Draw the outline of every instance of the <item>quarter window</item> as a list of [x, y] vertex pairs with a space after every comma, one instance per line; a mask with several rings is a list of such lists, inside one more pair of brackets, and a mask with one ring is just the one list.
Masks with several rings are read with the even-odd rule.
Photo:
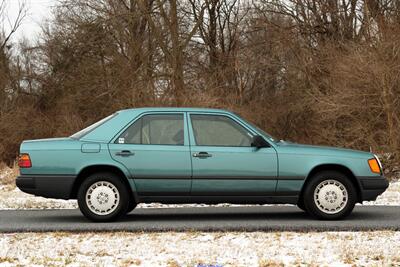
[[170, 145], [184, 145], [184, 122], [182, 114], [158, 114], [156, 115], [145, 115], [136, 121], [123, 132], [116, 141], [116, 143], [135, 144]]
[[252, 140], [252, 136], [246, 129], [236, 122], [230, 118], [226, 116], [210, 115], [191, 115], [191, 121], [193, 129], [196, 145], [201, 146], [221, 146], [244, 147], [250, 147]]

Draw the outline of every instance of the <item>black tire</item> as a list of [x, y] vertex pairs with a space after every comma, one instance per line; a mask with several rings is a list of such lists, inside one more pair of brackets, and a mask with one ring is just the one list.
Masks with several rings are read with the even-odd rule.
[[137, 204], [133, 198], [131, 198], [129, 202], [128, 208], [126, 214], [127, 212], [127, 214], [131, 212], [136, 208]]
[[303, 211], [306, 211], [304, 204], [304, 202], [302, 198], [300, 199], [299, 200], [297, 204], [297, 207]]
[[[334, 171], [323, 171], [314, 175], [306, 185], [303, 195], [304, 206], [306, 211], [311, 215], [319, 219], [324, 220], [336, 220], [344, 218], [349, 215], [352, 211], [355, 205], [357, 198], [357, 192], [354, 185], [347, 176], [340, 172]], [[339, 195], [333, 192], [333, 190], [324, 195], [325, 197], [321, 201], [317, 200], [320, 198], [314, 198], [314, 194], [318, 186], [322, 183], [327, 181], [331, 179], [331, 183], [340, 182], [335, 185], [341, 193], [345, 188], [347, 193], [347, 197], [342, 198], [343, 203], [343, 207], [339, 205], [337, 213], [332, 209], [331, 211], [327, 210], [324, 211], [323, 202], [327, 203], [327, 201], [333, 201], [332, 203], [340, 200]], [[322, 193], [322, 189], [320, 192]]]
[[[78, 204], [81, 211], [85, 217], [92, 221], [99, 222], [106, 222], [113, 221], [126, 214], [129, 204], [129, 195], [128, 190], [123, 182], [121, 177], [113, 173], [105, 172], [100, 172], [91, 175], [84, 180], [79, 189], [77, 194]], [[101, 215], [95, 213], [88, 205], [86, 199], [86, 195], [90, 187], [96, 183], [103, 181], [107, 182], [114, 186], [114, 190], [117, 190], [119, 195], [119, 200], [111, 210], [113, 211], [108, 214]], [[108, 194], [107, 196], [107, 203], [108, 201]]]

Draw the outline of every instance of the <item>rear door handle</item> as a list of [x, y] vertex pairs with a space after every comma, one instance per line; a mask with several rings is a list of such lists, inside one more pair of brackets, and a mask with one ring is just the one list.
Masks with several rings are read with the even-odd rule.
[[123, 150], [119, 152], [114, 153], [116, 154], [114, 155], [125, 157], [134, 156], [135, 154], [135, 153], [128, 150]]
[[206, 152], [199, 152], [197, 153], [193, 153], [193, 157], [204, 158], [208, 157], [212, 157], [212, 154], [210, 154]]

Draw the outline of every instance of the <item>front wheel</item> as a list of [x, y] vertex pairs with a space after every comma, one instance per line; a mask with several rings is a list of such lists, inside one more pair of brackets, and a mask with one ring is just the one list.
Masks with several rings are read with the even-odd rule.
[[93, 221], [102, 222], [112, 221], [123, 215], [125, 215], [129, 204], [129, 196], [127, 188], [118, 176], [112, 173], [95, 173], [84, 180], [78, 191], [78, 204], [81, 211], [87, 218]]
[[334, 171], [325, 171], [315, 174], [306, 186], [303, 196], [304, 206], [307, 212], [318, 219], [331, 220], [341, 219], [349, 215], [352, 211], [355, 205], [357, 197], [357, 193], [355, 188], [351, 181], [342, 173]]
[[129, 202], [128, 208], [126, 212], [127, 214], [131, 212], [136, 208], [137, 204], [134, 200], [135, 199], [131, 199]]

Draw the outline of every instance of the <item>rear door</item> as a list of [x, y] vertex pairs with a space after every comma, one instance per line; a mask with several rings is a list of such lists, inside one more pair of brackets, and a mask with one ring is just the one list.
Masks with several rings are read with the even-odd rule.
[[172, 113], [152, 113], [144, 114], [130, 125], [117, 137], [113, 143], [109, 144], [110, 153], [113, 158], [127, 167], [135, 183], [138, 194], [147, 196], [170, 195], [186, 195], [190, 193], [191, 183], [191, 161], [189, 147], [187, 125], [185, 122], [186, 113], [182, 112], [174, 112]]
[[233, 196], [237, 195], [250, 196], [264, 196], [274, 194], [277, 182], [277, 156], [274, 147], [269, 147], [258, 149], [251, 146], [252, 137], [254, 133], [234, 117], [223, 114], [212, 114], [190, 113], [189, 123], [193, 172], [192, 195], [210, 195]]

